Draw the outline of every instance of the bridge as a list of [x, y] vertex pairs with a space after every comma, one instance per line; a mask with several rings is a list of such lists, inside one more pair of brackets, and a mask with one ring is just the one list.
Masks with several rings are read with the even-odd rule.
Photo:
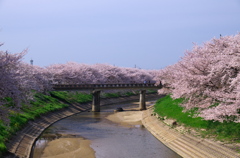
[[93, 95], [92, 106], [92, 111], [95, 112], [100, 112], [100, 95], [101, 91], [105, 90], [118, 89], [133, 89], [140, 90], [139, 109], [142, 110], [146, 110], [146, 103], [145, 98], [146, 90], [154, 89], [155, 90], [160, 89], [162, 88], [162, 84], [156, 85], [153, 83], [148, 83], [144, 84], [54, 84], [53, 86], [53, 90], [56, 91], [74, 91], [87, 90], [91, 90]]

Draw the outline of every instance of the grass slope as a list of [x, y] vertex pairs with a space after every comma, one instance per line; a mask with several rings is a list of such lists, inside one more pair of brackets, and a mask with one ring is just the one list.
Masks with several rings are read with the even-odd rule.
[[219, 140], [225, 141], [236, 142], [240, 142], [240, 123], [230, 122], [223, 122], [223, 123], [215, 121], [208, 121], [204, 120], [200, 117], [194, 117], [198, 114], [196, 109], [191, 111], [183, 112], [184, 108], [179, 105], [185, 100], [181, 99], [175, 99], [175, 100], [170, 97], [170, 95], [168, 95], [158, 100], [155, 105], [155, 112], [160, 115], [160, 116], [174, 119], [180, 124], [193, 128], [198, 131], [201, 132], [202, 137], [214, 137]]
[[35, 100], [30, 102], [30, 105], [23, 105], [21, 109], [22, 113], [12, 112], [10, 117], [10, 121], [9, 125], [5, 125], [1, 119], [0, 122], [0, 158], [2, 154], [6, 152], [6, 146], [5, 144], [8, 139], [15, 133], [19, 130], [24, 127], [24, 126], [29, 120], [33, 120], [37, 117], [38, 117], [42, 114], [64, 108], [68, 106], [68, 104], [64, 104], [60, 101], [64, 101], [68, 103], [81, 103], [88, 102], [92, 100], [92, 96], [91, 94], [87, 94], [75, 92], [50, 92], [50, 96], [39, 93], [35, 95], [34, 99]]

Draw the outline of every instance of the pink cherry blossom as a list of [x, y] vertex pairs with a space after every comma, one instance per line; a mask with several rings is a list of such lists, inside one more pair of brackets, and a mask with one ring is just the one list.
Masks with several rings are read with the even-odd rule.
[[[161, 89], [158, 93], [171, 93], [173, 98], [185, 98], [187, 99], [183, 106], [187, 109], [198, 107], [202, 116], [206, 119], [211, 119], [220, 121], [235, 118], [234, 122], [239, 122], [240, 116], [239, 117], [240, 83], [240, 34], [236, 34], [238, 35], [222, 37], [219, 39], [214, 38], [210, 41], [205, 43], [201, 46], [194, 45], [192, 50], [186, 52], [184, 57], [177, 63], [159, 71], [156, 77], [156, 80], [161, 80], [165, 88]], [[213, 108], [210, 106], [216, 103], [220, 103], [219, 106]]]

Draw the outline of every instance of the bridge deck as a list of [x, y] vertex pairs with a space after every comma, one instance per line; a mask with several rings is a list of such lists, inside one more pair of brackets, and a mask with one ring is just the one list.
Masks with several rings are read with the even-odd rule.
[[53, 89], [57, 91], [66, 90], [99, 90], [116, 89], [140, 89], [144, 90], [151, 89], [158, 89], [162, 88], [162, 85], [156, 85], [153, 83], [149, 83], [151, 84], [55, 84], [53, 85]]

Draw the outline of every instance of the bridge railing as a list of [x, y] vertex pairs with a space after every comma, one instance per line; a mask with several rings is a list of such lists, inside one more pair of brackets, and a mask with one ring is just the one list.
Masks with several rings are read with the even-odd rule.
[[144, 84], [144, 83], [142, 84], [138, 83], [136, 84], [54, 84], [52, 85], [54, 90], [61, 89], [107, 89], [114, 88], [112, 89], [125, 88], [162, 88], [162, 85], [155, 85], [155, 83], [148, 83]]

